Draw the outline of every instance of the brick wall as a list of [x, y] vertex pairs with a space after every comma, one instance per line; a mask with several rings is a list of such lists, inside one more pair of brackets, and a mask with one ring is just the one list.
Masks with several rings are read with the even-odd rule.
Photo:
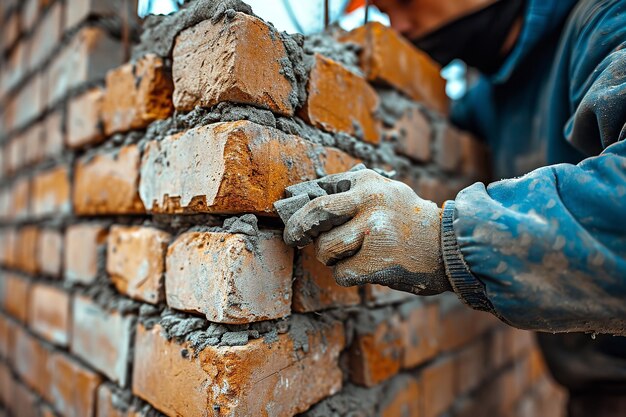
[[358, 162], [394, 172], [424, 197], [441, 203], [472, 182], [488, 179], [487, 152], [478, 140], [446, 123], [447, 103], [439, 70], [426, 56], [388, 29], [374, 23], [351, 32], [305, 38], [279, 33], [240, 3], [198, 1], [169, 18], [150, 18], [129, 62], [129, 41], [138, 41], [131, 0], [29, 0], [1, 2], [0, 131], [0, 415], [25, 416], [310, 416], [559, 416], [563, 395], [549, 379], [531, 333], [510, 329], [489, 315], [467, 309], [451, 294], [424, 299], [376, 286], [341, 288], [309, 248], [297, 252], [285, 246], [272, 204], [293, 183], [348, 169]]

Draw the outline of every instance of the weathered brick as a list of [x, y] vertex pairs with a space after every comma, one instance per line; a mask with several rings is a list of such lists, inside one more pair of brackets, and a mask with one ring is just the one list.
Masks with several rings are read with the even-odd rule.
[[72, 28], [84, 21], [89, 17], [121, 17], [125, 16], [132, 17], [137, 13], [137, 2], [132, 0], [68, 0], [66, 4], [66, 16], [65, 29]]
[[[14, 89], [22, 80], [27, 70], [26, 66], [24, 64], [26, 48], [25, 43], [18, 43], [11, 51], [7, 59], [4, 64], [6, 65], [2, 80], [3, 93]], [[11, 126], [7, 124], [4, 128], [9, 128]]]
[[3, 272], [1, 276], [3, 282], [2, 299], [3, 297], [2, 303], [4, 311], [16, 319], [24, 323], [27, 321], [29, 290], [31, 284], [29, 280], [13, 273]]
[[6, 173], [10, 174], [15, 172], [24, 166], [25, 152], [26, 154], [25, 146], [25, 142], [23, 136], [19, 135], [8, 142], [6, 146]]
[[82, 365], [70, 357], [63, 353], [56, 353], [52, 355], [50, 366], [51, 370], [50, 397], [55, 409], [59, 411], [64, 417], [91, 417], [95, 416], [96, 398], [97, 390], [101, 380], [100, 376]]
[[29, 303], [29, 312], [28, 319], [30, 328], [37, 334], [52, 343], [59, 346], [67, 346], [69, 341], [70, 317], [70, 299], [69, 294], [58, 288], [51, 286], [37, 283], [33, 285], [31, 289]]
[[43, 123], [39, 122], [29, 128], [24, 133], [24, 148], [25, 146], [24, 161], [24, 165], [31, 165], [40, 162], [43, 156], [43, 149], [44, 127]]
[[419, 162], [428, 162], [431, 157], [432, 128], [429, 121], [421, 110], [416, 107], [410, 107], [395, 124], [389, 135], [395, 138], [397, 152]]
[[460, 308], [456, 308], [442, 315], [440, 339], [440, 346], [442, 350], [452, 350], [466, 344], [499, 322], [493, 315], [475, 310], [468, 309], [464, 306], [460, 306]]
[[454, 361], [450, 358], [446, 358], [437, 361], [429, 365], [421, 371], [423, 402], [423, 417], [437, 417], [451, 406], [455, 397], [454, 370]]
[[420, 305], [421, 301], [404, 304], [400, 309], [404, 319], [401, 328], [403, 344], [403, 351], [402, 366], [405, 368], [411, 368], [417, 366], [434, 357], [439, 352], [439, 336], [440, 328], [439, 311], [436, 304]]
[[102, 104], [102, 115], [105, 133], [107, 136], [117, 132], [123, 132], [134, 129], [144, 128], [153, 121], [166, 118], [173, 112], [172, 98], [173, 86], [172, 77], [162, 58], [149, 54], [141, 58], [135, 63], [128, 63], [107, 73], [106, 80], [106, 89]]
[[69, 148], [78, 148], [87, 145], [92, 145], [101, 142], [104, 138], [101, 115], [103, 92], [102, 88], [93, 88], [70, 100], [68, 106], [67, 128], [66, 143]]
[[30, 177], [24, 176], [16, 179], [11, 187], [10, 210], [9, 216], [18, 221], [27, 219], [30, 213], [30, 209], [29, 205], [30, 199], [31, 181]]
[[356, 29], [342, 37], [342, 41], [358, 43], [362, 48], [360, 55], [360, 65], [368, 80], [389, 85], [401, 91], [410, 97], [444, 114], [448, 112], [448, 101], [445, 91], [445, 81], [440, 74], [440, 67], [425, 53], [417, 49], [395, 31], [377, 22], [373, 22]]
[[38, 414], [37, 398], [34, 393], [29, 390], [25, 385], [16, 382], [13, 391], [12, 405], [11, 410], [13, 415], [21, 417], [39, 417]]
[[44, 108], [44, 92], [42, 76], [39, 74], [30, 78], [17, 94], [15, 104], [15, 128], [24, 126], [38, 116]]
[[66, 166], [59, 166], [40, 173], [33, 178], [32, 207], [32, 214], [39, 217], [49, 216], [55, 214], [67, 214], [71, 211], [69, 173]]
[[296, 276], [293, 285], [293, 300], [292, 307], [295, 312], [307, 312], [323, 310], [334, 307], [355, 305], [360, 303], [360, 297], [358, 287], [354, 286], [350, 287], [344, 287], [337, 284], [333, 276], [333, 269], [324, 265], [316, 259], [313, 246], [308, 246], [299, 252]]
[[22, 9], [22, 16], [21, 22], [23, 31], [28, 32], [33, 28], [36, 21], [39, 15], [40, 11], [40, 7], [39, 0], [23, 0], [24, 5]]
[[294, 108], [292, 86], [285, 74], [284, 65], [291, 65], [286, 58], [286, 52], [278, 33], [258, 18], [237, 12], [232, 19], [222, 19], [214, 24], [208, 19], [178, 34], [173, 51], [174, 107], [180, 111], [190, 111], [196, 106], [210, 107], [220, 102], [233, 102], [250, 104], [268, 109], [280, 114], [289, 115], [293, 114]]
[[132, 298], [154, 304], [161, 302], [164, 297], [164, 282], [165, 258], [167, 247], [171, 237], [169, 233], [152, 227], [132, 226], [112, 226], [107, 242], [107, 250], [106, 269], [118, 291]]
[[0, 260], [4, 266], [12, 267], [15, 263], [15, 253], [16, 247], [17, 233], [14, 228], [7, 228], [3, 229], [0, 235]]
[[75, 296], [73, 301], [72, 316], [72, 331], [71, 352], [102, 373], [122, 387], [127, 385], [129, 374], [128, 365], [130, 361], [131, 346], [133, 330], [136, 321], [133, 315], [123, 315], [118, 312], [110, 312], [97, 305], [94, 301], [82, 296]]
[[140, 179], [140, 195], [147, 209], [154, 212], [181, 213], [205, 212], [226, 213], [252, 212], [267, 215], [274, 214], [273, 202], [283, 197], [285, 187], [300, 182], [313, 179], [323, 172], [328, 174], [346, 171], [359, 161], [334, 148], [325, 148], [295, 136], [247, 121], [238, 121], [198, 127], [162, 140], [148, 143], [142, 160]]
[[268, 234], [250, 238], [246, 235], [216, 232], [188, 232], [179, 236], [171, 245], [167, 252], [166, 269], [166, 295], [168, 305], [176, 309], [203, 313], [211, 321], [223, 323], [245, 323], [282, 317], [290, 315], [293, 250], [285, 245], [280, 236]]
[[354, 383], [370, 387], [388, 379], [399, 372], [402, 362], [403, 344], [400, 321], [398, 315], [382, 315], [369, 317], [368, 313], [364, 313], [357, 324], [359, 330], [353, 342], [349, 352], [350, 377]]
[[393, 379], [391, 385], [386, 392], [380, 407], [379, 417], [421, 417], [422, 390], [419, 381], [407, 375], [402, 375]]
[[[124, 404], [126, 405], [123, 399], [119, 398], [119, 394], [114, 391], [109, 384], [101, 384], [98, 389], [97, 398], [97, 410], [95, 416], [98, 417], [135, 417], [134, 410], [121, 408], [119, 404]], [[138, 414], [136, 417], [140, 417]]]
[[[28, 59], [28, 67], [32, 69], [41, 64], [50, 54], [60, 39], [62, 31], [61, 23], [62, 19], [62, 4], [56, 3], [49, 8], [41, 21], [37, 26], [29, 44]], [[35, 0], [36, 4], [39, 1]]]
[[107, 230], [103, 225], [86, 223], [73, 225], [66, 230], [64, 248], [64, 265], [65, 269], [64, 274], [66, 280], [70, 282], [77, 282], [87, 284], [94, 281], [99, 271], [99, 258], [103, 255], [104, 245], [106, 241], [107, 234]]
[[6, 409], [11, 409], [13, 405], [12, 403], [15, 396], [14, 392], [15, 384], [14, 380], [13, 380], [9, 366], [4, 362], [0, 361], [0, 401]]
[[61, 232], [53, 229], [40, 229], [37, 255], [37, 262], [39, 271], [44, 274], [55, 277], [60, 276], [62, 268], [63, 246], [63, 236]]
[[123, 50], [118, 41], [111, 39], [104, 29], [93, 26], [82, 28], [62, 50], [56, 55], [49, 68], [48, 81], [47, 102], [49, 106], [61, 99], [68, 91], [86, 82], [103, 79], [108, 70], [121, 64], [123, 60]]
[[2, 44], [3, 50], [9, 49], [15, 42], [18, 38], [20, 34], [20, 19], [17, 13], [13, 12], [10, 17], [6, 19], [2, 27]]
[[32, 336], [21, 327], [17, 327], [15, 332], [14, 363], [15, 371], [24, 382], [44, 398], [48, 398], [50, 380], [51, 376], [49, 366], [49, 362], [50, 350], [39, 341], [36, 337]]
[[81, 159], [77, 163], [75, 169], [75, 182], [73, 192], [74, 211], [80, 215], [125, 214], [136, 214], [145, 212], [143, 203], [140, 199], [138, 190], [139, 182], [140, 152], [137, 145], [129, 145], [116, 150]]
[[[186, 355], [182, 351], [194, 350], [187, 345], [180, 345], [163, 339], [159, 325], [148, 331], [140, 325], [137, 332], [133, 379], [133, 392], [167, 415], [183, 415], [189, 417], [207, 416], [207, 410], [213, 410], [216, 416], [242, 416], [289, 417], [305, 410], [318, 401], [337, 392], [341, 386], [341, 372], [338, 366], [338, 356], [344, 345], [343, 327], [339, 324], [335, 324], [326, 329], [307, 332], [309, 348], [307, 352], [297, 349], [288, 334], [280, 334], [274, 342], [267, 343], [260, 339], [250, 341], [245, 346], [227, 347], [209, 347], [201, 351]], [[217, 390], [212, 387], [224, 387]]]
[[463, 150], [462, 145], [462, 138], [464, 137], [464, 133], [451, 126], [446, 126], [441, 129], [437, 135], [435, 143], [436, 149], [435, 161], [443, 171], [454, 173], [459, 170], [462, 159], [462, 154]]
[[63, 149], [65, 141], [64, 139], [63, 122], [64, 113], [59, 110], [48, 114], [44, 122], [44, 141], [43, 152], [46, 157], [49, 157], [59, 155]]
[[16, 243], [15, 258], [14, 266], [17, 268], [30, 274], [35, 274], [38, 270], [36, 259], [37, 259], [37, 250], [39, 234], [39, 229], [35, 226], [25, 226], [19, 230]]
[[342, 132], [362, 137], [365, 141], [376, 144], [380, 141], [380, 124], [375, 115], [380, 101], [375, 91], [363, 78], [347, 69], [340, 64], [317, 53], [310, 74], [307, 87], [307, 99], [300, 113], [305, 120], [315, 126], [330, 132]]
[[0, 314], [0, 357], [4, 358], [7, 362], [11, 362], [13, 355], [14, 351], [15, 335], [15, 328], [18, 326], [12, 321], [5, 314]]
[[478, 387], [484, 377], [486, 377], [489, 370], [487, 344], [484, 339], [478, 339], [466, 346], [456, 354], [454, 359], [456, 391], [458, 396], [464, 394]]

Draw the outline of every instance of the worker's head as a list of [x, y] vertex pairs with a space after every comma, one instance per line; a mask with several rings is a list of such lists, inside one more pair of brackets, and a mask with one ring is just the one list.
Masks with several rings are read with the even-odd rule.
[[525, 0], [371, 0], [379, 9], [389, 15], [392, 26], [443, 65], [456, 58], [462, 59], [470, 65], [486, 72], [494, 72], [513, 45], [519, 33]]

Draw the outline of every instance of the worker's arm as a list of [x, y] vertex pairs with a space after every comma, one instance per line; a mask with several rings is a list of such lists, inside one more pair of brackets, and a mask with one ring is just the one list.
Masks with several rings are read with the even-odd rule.
[[570, 51], [568, 58], [571, 116], [564, 129], [564, 138], [581, 150], [593, 156], [576, 165], [563, 164], [542, 168], [520, 178], [501, 181], [487, 186], [476, 184], [462, 191], [453, 202], [446, 203], [443, 217], [444, 255], [453, 286], [462, 299], [475, 308], [491, 311], [515, 327], [552, 331], [594, 331], [626, 335], [626, 140], [626, 6], [622, 1], [597, 1], [592, 13], [576, 16], [572, 23], [574, 36], [565, 47]]

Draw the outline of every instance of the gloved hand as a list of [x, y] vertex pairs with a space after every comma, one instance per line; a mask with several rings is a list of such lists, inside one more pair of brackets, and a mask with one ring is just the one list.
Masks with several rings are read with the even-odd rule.
[[441, 253], [440, 234], [440, 222], [441, 210], [435, 203], [421, 199], [405, 184], [383, 177], [369, 168], [357, 171], [331, 175], [317, 181], [329, 195], [315, 198], [293, 214], [286, 224], [284, 235], [285, 243], [294, 246], [305, 246], [315, 239], [317, 258], [326, 265], [334, 265], [334, 277], [341, 286], [348, 286], [369, 283], [379, 284], [421, 295], [433, 295], [452, 289], [445, 272]]

